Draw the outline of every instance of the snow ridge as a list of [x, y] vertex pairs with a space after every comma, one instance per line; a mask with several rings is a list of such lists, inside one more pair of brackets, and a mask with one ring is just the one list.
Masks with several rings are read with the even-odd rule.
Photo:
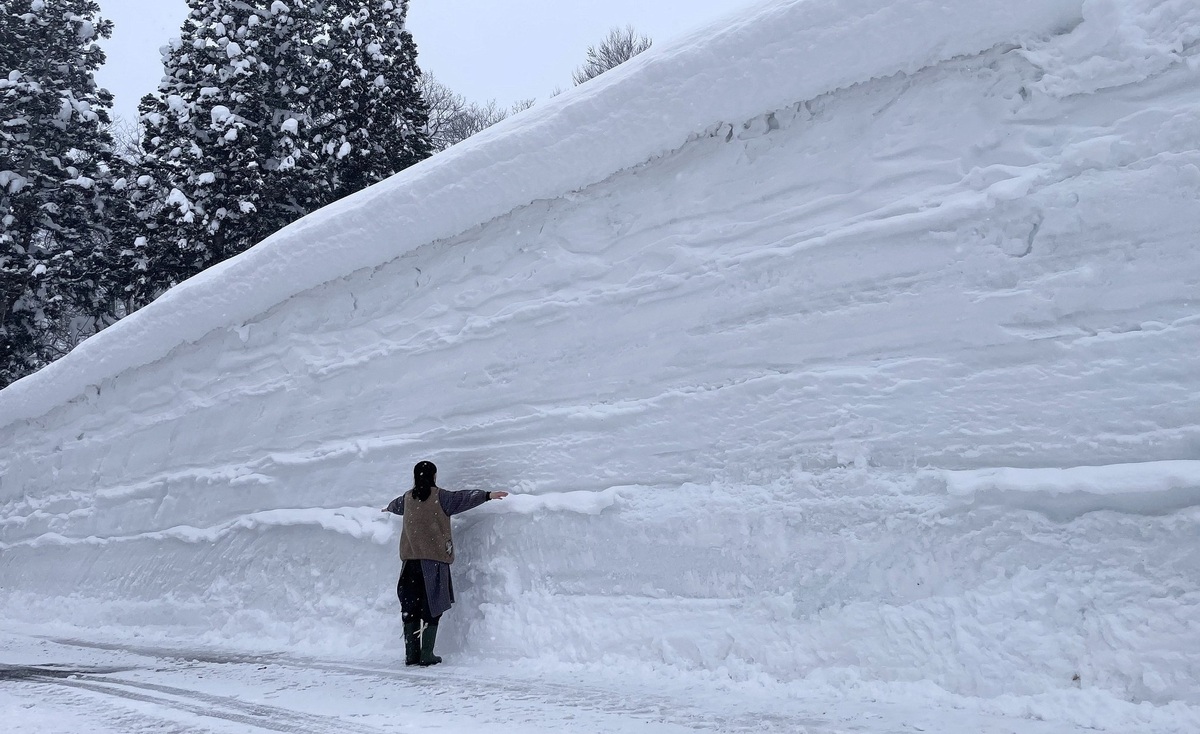
[[1087, 513], [1106, 510], [1135, 514], [1160, 515], [1200, 506], [1200, 460], [1176, 460], [1144, 463], [1060, 468], [999, 468], [943, 472], [949, 494], [972, 505], [998, 504], [1037, 511], [1062, 521], [1073, 519]]
[[[0, 551], [21, 547], [35, 548], [51, 545], [105, 545], [118, 542], [175, 540], [190, 543], [214, 544], [240, 531], [311, 525], [322, 530], [382, 544], [395, 541], [398, 528], [389, 517], [372, 507], [348, 507], [330, 508], [306, 507], [302, 508], [281, 508], [248, 513], [209, 527], [178, 525], [159, 530], [125, 535], [99, 536], [70, 536], [55, 532], [44, 532], [13, 544], [0, 542]], [[551, 492], [534, 495], [515, 495], [504, 501], [487, 504], [480, 514], [505, 514], [574, 513], [584, 515], [597, 515], [616, 504], [624, 488], [612, 487], [597, 492], [585, 491]], [[6, 526], [28, 526], [33, 519], [39, 524], [60, 525], [82, 515], [95, 515], [95, 508], [76, 509], [68, 513], [52, 513], [41, 508], [52, 502], [83, 501], [79, 498], [60, 497], [42, 501], [28, 516], [0, 518], [0, 528], [10, 530]], [[110, 499], [123, 493], [110, 492], [98, 494]]]

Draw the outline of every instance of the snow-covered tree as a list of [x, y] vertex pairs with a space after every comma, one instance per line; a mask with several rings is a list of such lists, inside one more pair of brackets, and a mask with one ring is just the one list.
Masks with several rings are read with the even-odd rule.
[[427, 131], [429, 111], [421, 92], [416, 45], [405, 24], [409, 0], [328, 0], [324, 5], [324, 24], [315, 38], [310, 119], [313, 129], [310, 139], [321, 157], [320, 170], [330, 184], [327, 201], [335, 200], [382, 180], [428, 157], [433, 151]]
[[96, 86], [94, 73], [106, 59], [97, 42], [111, 35], [111, 23], [98, 18], [99, 7], [93, 0], [0, 0], [0, 386], [36, 369], [70, 349], [89, 330], [77, 323], [96, 300], [96, 278], [91, 265], [108, 243], [107, 223], [111, 199], [111, 139], [107, 131], [112, 95]]
[[413, 164], [431, 153], [425, 127], [427, 112], [417, 86], [416, 48], [405, 28], [406, 0], [189, 0], [190, 13], [179, 38], [162, 52], [166, 75], [157, 93], [142, 99], [143, 163], [128, 192], [144, 230], [126, 248], [144, 268], [135, 286], [140, 293], [161, 290], [245, 249], [303, 215]]
[[189, 0], [190, 12], [179, 37], [163, 49], [164, 77], [157, 94], [144, 96], [139, 109], [144, 130], [139, 174], [132, 183], [130, 197], [145, 228], [140, 240], [130, 243], [145, 261], [147, 287], [163, 289], [247, 248], [273, 230], [263, 213], [269, 182], [271, 123], [269, 63], [265, 60], [274, 32], [266, 26], [272, 15], [241, 0]]

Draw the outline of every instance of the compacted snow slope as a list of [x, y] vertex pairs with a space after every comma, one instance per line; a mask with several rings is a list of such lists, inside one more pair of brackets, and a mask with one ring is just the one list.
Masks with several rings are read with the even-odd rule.
[[[993, 712], [1121, 731], [1183, 731], [1200, 727], [1200, 251], [1200, 10], [1191, 0], [1010, 3], [997, 23], [990, 2], [774, 2], [600, 80], [292, 228], [98, 337], [54, 369], [0, 392], [0, 601], [7, 617], [56, 629], [95, 628], [236, 646], [372, 656], [395, 625], [396, 521], [377, 510], [407, 486], [415, 460], [434, 459], [442, 486], [518, 491], [459, 520], [458, 606], [446, 618], [443, 647], [461, 658], [525, 659], [548, 670], [602, 664], [641, 674], [930, 698], [982, 697]], [[749, 112], [739, 119], [702, 116], [721, 106], [676, 97], [671, 61], [681, 57]], [[564, 173], [549, 166], [563, 123], [586, 112], [600, 129], [628, 123], [633, 139], [602, 138], [588, 163], [584, 139], [562, 144]], [[464, 182], [428, 195], [426, 241], [408, 243], [389, 213], [452, 172]], [[790, 36], [829, 53], [800, 68], [766, 64]], [[663, 131], [638, 158], [638, 130], [654, 126], [645, 100], [664, 99]], [[321, 240], [334, 234], [358, 255], [328, 245], [327, 282], [308, 287]], [[846, 48], [879, 50], [880, 68], [842, 64]], [[245, 315], [228, 294], [258, 289], [263, 308]], [[206, 327], [194, 336], [177, 322], [181, 313]], [[762, 75], [721, 77], [755, 61]], [[521, 187], [511, 203], [489, 187]]]

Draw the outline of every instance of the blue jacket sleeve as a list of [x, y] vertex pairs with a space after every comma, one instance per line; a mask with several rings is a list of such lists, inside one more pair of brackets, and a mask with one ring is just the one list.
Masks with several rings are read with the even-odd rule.
[[393, 500], [386, 508], [387, 511], [399, 515], [403, 515], [404, 498], [403, 494]]
[[457, 491], [439, 490], [439, 497], [440, 505], [447, 515], [454, 515], [474, 508], [489, 500], [489, 492], [482, 490], [469, 490]]

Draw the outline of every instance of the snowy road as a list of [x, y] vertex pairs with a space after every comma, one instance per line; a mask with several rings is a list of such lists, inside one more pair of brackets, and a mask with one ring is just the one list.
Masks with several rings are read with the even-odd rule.
[[661, 688], [644, 677], [575, 670], [548, 678], [542, 669], [537, 677], [494, 663], [448, 664], [429, 670], [411, 670], [381, 662], [308, 659], [281, 654], [224, 654], [211, 650], [138, 646], [4, 634], [0, 634], [0, 717], [9, 732], [129, 734], [140, 732], [289, 732], [353, 734], [379, 732], [520, 732], [569, 731], [592, 732], [783, 732], [825, 734], [845, 732], [955, 734], [1067, 734], [1086, 730], [1058, 722], [990, 715], [972, 698], [936, 705], [918, 696], [906, 704], [793, 689], [782, 695], [762, 685], [734, 686], [727, 682], [701, 686], [664, 679]]

